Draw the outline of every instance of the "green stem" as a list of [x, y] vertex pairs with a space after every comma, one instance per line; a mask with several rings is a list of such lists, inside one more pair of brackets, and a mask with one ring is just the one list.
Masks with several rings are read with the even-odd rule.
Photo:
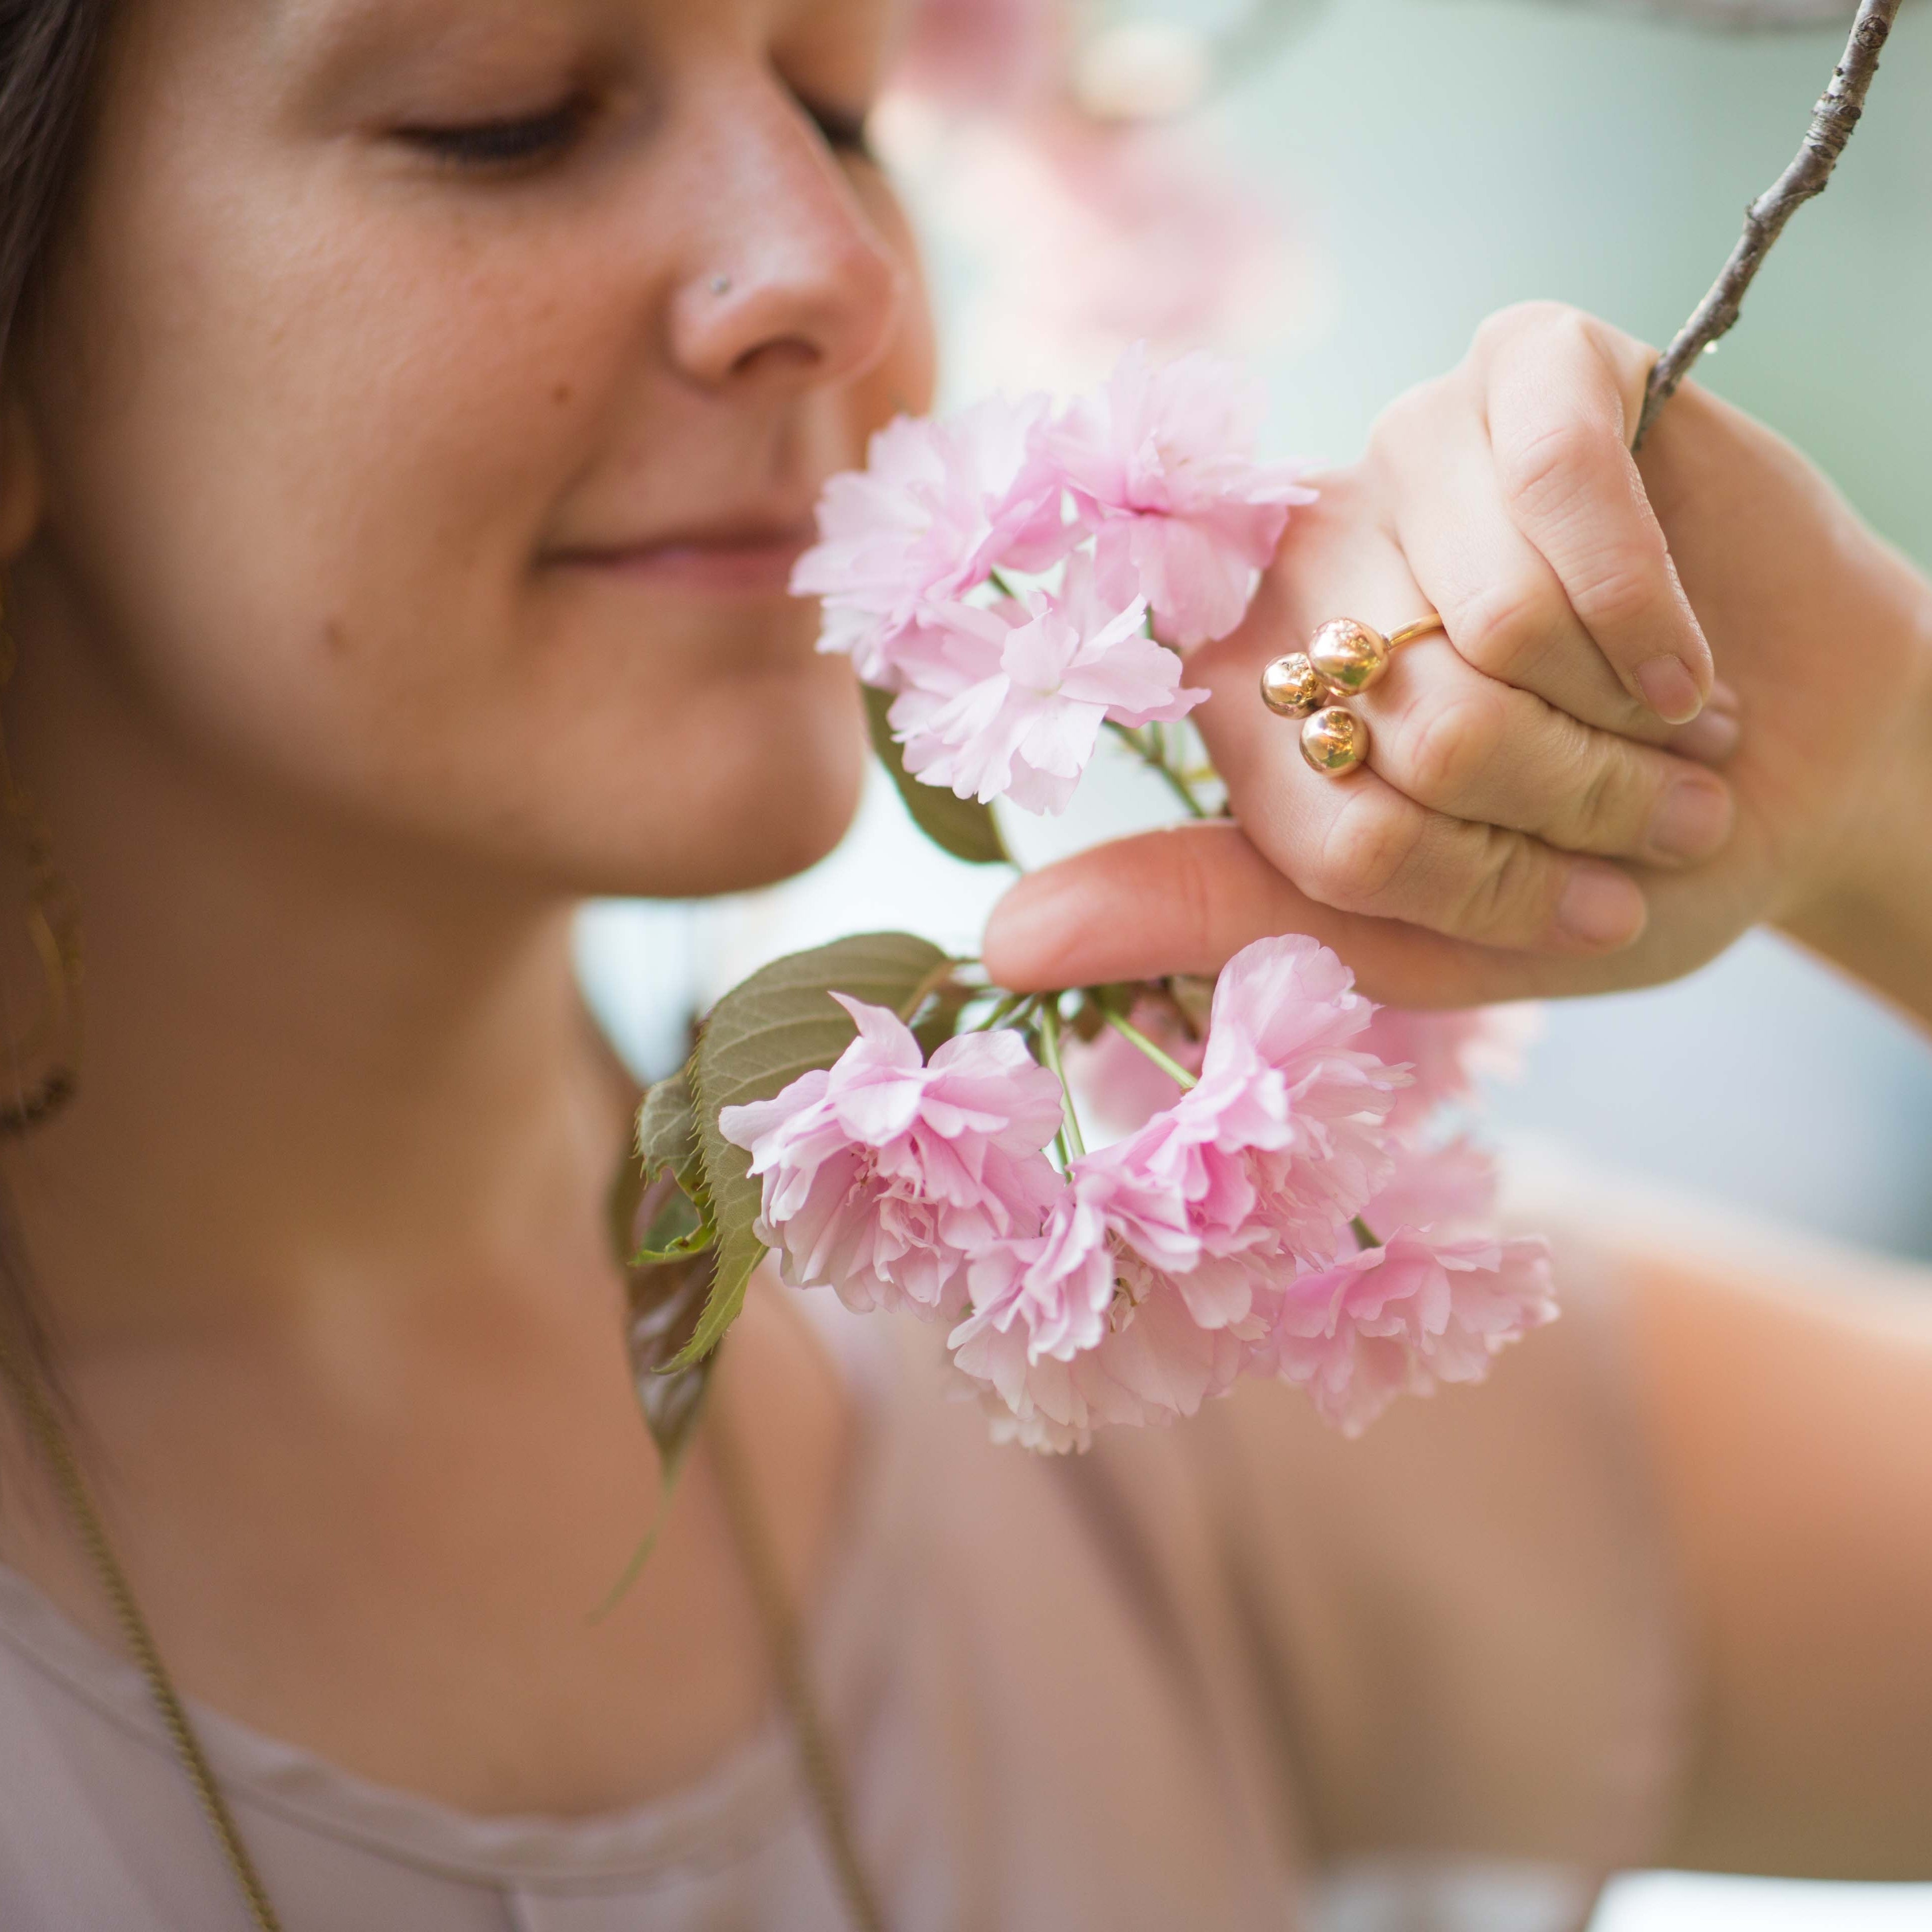
[[1018, 593], [1001, 571], [996, 568], [988, 572], [989, 580], [1001, 594], [1016, 602], [1019, 601]]
[[1004, 1025], [1021, 1028], [1030, 1024], [1032, 1016], [1029, 1010], [1040, 997], [1036, 994], [1006, 994], [987, 1017], [976, 1024], [971, 1030], [981, 1033]]
[[1185, 776], [1168, 763], [1162, 749], [1144, 739], [1139, 731], [1108, 719], [1106, 724], [1133, 749], [1140, 759], [1163, 779], [1193, 818], [1203, 820], [1209, 815]]
[[1184, 1090], [1191, 1090], [1198, 1084], [1198, 1076], [1192, 1074], [1124, 1017], [1102, 1006], [1101, 1010], [1106, 1021]]
[[1060, 1083], [1063, 1096], [1064, 1132], [1071, 1156], [1075, 1159], [1085, 1155], [1086, 1148], [1072, 1097], [1064, 1071], [1059, 1047], [1059, 1015], [1052, 1000], [1044, 1003], [1040, 1013], [1040, 1036], [1046, 1064]]
[[1001, 995], [986, 1016], [976, 1023], [972, 1030], [980, 1032], [992, 1030], [1000, 1026], [1024, 1004], [1024, 996], [1010, 993]]
[[1358, 1240], [1359, 1250], [1364, 1250], [1384, 1246], [1384, 1243], [1369, 1226], [1364, 1218], [1358, 1215], [1353, 1219], [1350, 1226]]

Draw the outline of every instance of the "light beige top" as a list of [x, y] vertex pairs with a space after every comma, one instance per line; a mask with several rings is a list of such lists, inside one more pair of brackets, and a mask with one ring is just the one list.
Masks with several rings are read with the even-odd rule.
[[[858, 1837], [895, 1932], [1328, 1926], [1340, 1932], [1564, 1932], [1584, 1921], [1601, 1874], [1654, 1856], [1678, 1757], [1675, 1645], [1654, 1508], [1622, 1403], [1616, 1298], [1575, 1250], [1559, 1257], [1568, 1316], [1506, 1357], [1491, 1384], [1400, 1406], [1355, 1444], [1328, 1432], [1294, 1393], [1257, 1384], [1176, 1430], [1112, 1433], [1088, 1457], [1051, 1461], [992, 1446], [976, 1411], [944, 1399], [928, 1332], [833, 1320], [857, 1350], [865, 1469], [835, 1580], [812, 1617], [818, 1682], [854, 1794]], [[779, 1726], [674, 1800], [610, 1817], [481, 1819], [374, 1785], [204, 1709], [196, 1718], [288, 1932], [836, 1932], [845, 1923]], [[0, 1925], [8, 1932], [242, 1932], [242, 1909], [135, 1674], [76, 1630], [20, 1575], [0, 1569]]]

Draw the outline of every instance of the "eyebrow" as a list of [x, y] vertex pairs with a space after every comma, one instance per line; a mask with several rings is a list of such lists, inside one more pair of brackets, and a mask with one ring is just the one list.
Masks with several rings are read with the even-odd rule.
[[326, 98], [339, 88], [352, 88], [358, 75], [404, 58], [436, 72], [462, 62], [521, 67], [553, 46], [559, 55], [580, 56], [592, 9], [579, 0], [276, 0], [270, 31], [280, 56], [299, 76], [297, 85], [304, 97]]

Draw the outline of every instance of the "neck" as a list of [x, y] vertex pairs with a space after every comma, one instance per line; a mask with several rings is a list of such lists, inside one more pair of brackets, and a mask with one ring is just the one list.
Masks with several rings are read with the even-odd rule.
[[570, 966], [568, 904], [557, 893], [366, 825], [184, 744], [181, 733], [118, 690], [88, 650], [26, 644], [5, 720], [23, 778], [40, 804], [85, 923], [86, 1034], [78, 1099], [6, 1154], [10, 1180], [40, 1294], [62, 1346], [78, 1350], [142, 1334], [307, 1317], [330, 1298], [462, 1293], [487, 1276], [519, 1280], [590, 1252], [601, 1238], [600, 1198], [622, 1139], [623, 1091], [581, 1010]]

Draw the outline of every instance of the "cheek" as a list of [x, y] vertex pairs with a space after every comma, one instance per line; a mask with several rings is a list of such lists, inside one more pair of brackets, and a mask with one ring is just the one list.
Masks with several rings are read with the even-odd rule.
[[901, 326], [889, 352], [866, 378], [856, 398], [859, 418], [866, 434], [898, 414], [925, 415], [932, 406], [937, 382], [937, 338], [929, 291], [913, 230], [903, 207], [884, 173], [869, 170], [857, 180], [859, 195], [877, 230], [907, 268]]
[[[757, 883], [820, 856], [850, 817], [862, 756], [848, 671], [812, 653], [813, 614], [779, 603], [729, 611], [563, 596], [532, 565], [557, 507], [610, 464], [613, 418], [650, 417], [650, 291], [610, 280], [618, 251], [534, 230], [509, 247], [453, 226], [424, 233], [255, 175], [260, 218], [225, 188], [209, 196], [206, 170], [103, 184], [99, 219], [58, 285], [50, 341], [85, 344], [40, 386], [40, 424], [59, 560], [110, 674], [140, 686], [146, 710], [213, 758], [373, 818], [511, 858], [586, 890], [695, 893]], [[662, 472], [682, 427], [624, 439]], [[839, 442], [877, 404], [868, 394], [837, 403]]]
[[571, 339], [546, 262], [526, 259], [520, 276], [491, 278], [456, 232], [436, 248], [402, 248], [382, 225], [256, 179], [262, 206], [196, 196], [206, 173], [188, 166], [154, 193], [110, 179], [100, 185], [101, 218], [61, 280], [53, 340], [78, 346], [42, 384], [42, 428], [56, 529], [82, 562], [122, 638], [184, 709], [221, 710], [298, 680], [329, 718], [346, 706], [378, 712], [418, 683], [480, 668], [512, 644], [504, 630], [544, 507], [584, 455], [573, 407], [596, 346]]

